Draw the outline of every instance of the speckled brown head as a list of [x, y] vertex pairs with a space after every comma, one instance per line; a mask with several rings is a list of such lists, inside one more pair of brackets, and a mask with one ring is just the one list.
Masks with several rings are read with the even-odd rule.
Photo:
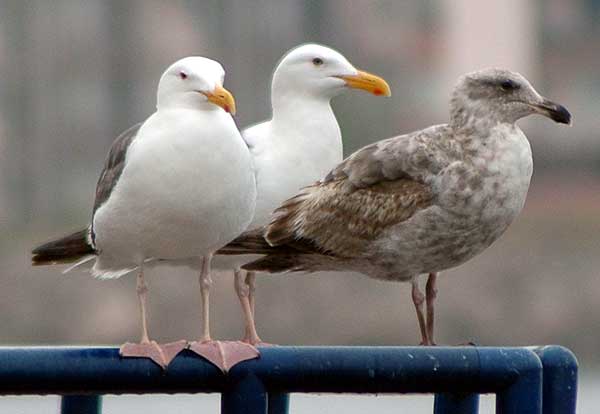
[[528, 80], [518, 73], [502, 69], [491, 68], [469, 73], [460, 78], [453, 92], [451, 106], [452, 125], [457, 126], [472, 125], [476, 123], [514, 123], [519, 119], [532, 114], [538, 113], [551, 119], [558, 123], [571, 124], [571, 116], [566, 108], [541, 96], [533, 87]]

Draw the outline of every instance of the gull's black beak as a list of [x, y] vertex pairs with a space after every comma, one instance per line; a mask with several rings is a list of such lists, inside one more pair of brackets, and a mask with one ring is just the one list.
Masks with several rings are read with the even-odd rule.
[[542, 115], [544, 115], [556, 122], [571, 125], [571, 120], [572, 118], [570, 113], [565, 107], [561, 105], [548, 100], [544, 99], [541, 103], [534, 105]]

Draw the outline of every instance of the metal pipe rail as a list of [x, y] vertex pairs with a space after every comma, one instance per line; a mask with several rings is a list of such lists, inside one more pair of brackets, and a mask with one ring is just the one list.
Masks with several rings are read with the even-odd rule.
[[60, 347], [0, 347], [0, 395], [30, 395], [57, 394], [62, 396], [62, 414], [100, 414], [102, 394], [189, 393], [221, 393], [221, 411], [226, 414], [241, 413], [286, 414], [289, 406], [289, 393], [435, 393], [434, 414], [472, 414], [478, 412], [479, 394], [496, 393], [496, 413], [511, 414], [574, 414], [577, 382], [577, 363], [572, 353], [561, 347], [525, 348], [465, 347], [298, 347], [276, 346], [261, 348], [261, 359], [242, 362], [225, 375], [210, 363], [186, 351], [179, 355], [164, 372], [152, 362], [144, 359], [121, 359], [116, 348]]

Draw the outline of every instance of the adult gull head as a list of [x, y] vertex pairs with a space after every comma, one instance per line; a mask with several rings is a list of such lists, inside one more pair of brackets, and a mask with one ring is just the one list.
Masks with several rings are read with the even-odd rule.
[[210, 59], [198, 56], [192, 56], [181, 59], [170, 66], [162, 75], [159, 82], [157, 94], [157, 108], [172, 107], [189, 107], [194, 109], [211, 110], [217, 110], [216, 106], [235, 115], [235, 102], [232, 94], [223, 87], [225, 72], [220, 63]]
[[280, 61], [274, 72], [272, 82], [272, 96], [274, 111], [280, 102], [285, 101], [291, 96], [302, 97], [308, 96], [328, 100], [340, 94], [347, 88], [364, 90], [375, 95], [390, 96], [391, 92], [389, 85], [380, 77], [357, 69], [340, 53], [330, 48], [316, 44], [306, 44], [290, 50]]

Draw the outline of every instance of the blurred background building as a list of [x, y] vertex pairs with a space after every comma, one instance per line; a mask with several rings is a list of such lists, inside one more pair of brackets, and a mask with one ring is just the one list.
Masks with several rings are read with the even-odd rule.
[[[154, 109], [156, 84], [165, 67], [185, 55], [204, 55], [221, 61], [227, 72], [225, 84], [236, 96], [238, 107], [237, 124], [244, 127], [270, 117], [269, 90], [271, 72], [283, 53], [300, 43], [319, 42], [339, 50], [358, 67], [382, 75], [392, 87], [393, 97], [382, 99], [351, 91], [333, 101], [343, 134], [346, 155], [370, 142], [446, 121], [448, 96], [459, 74], [488, 66], [503, 66], [523, 73], [542, 94], [567, 106], [574, 116], [574, 126], [566, 129], [538, 116], [519, 122], [534, 147], [535, 171], [526, 209], [501, 240], [478, 258], [441, 276], [436, 340], [443, 344], [522, 345], [556, 343], [571, 347], [582, 361], [584, 375], [594, 376], [600, 342], [600, 136], [600, 0], [507, 0], [503, 1], [455, 0], [300, 1], [256, 0], [169, 1], [145, 0], [79, 2], [74, 0], [0, 0], [0, 288], [0, 344], [114, 344], [138, 338], [138, 317], [134, 277], [101, 283], [81, 271], [62, 276], [60, 267], [31, 268], [28, 253], [34, 245], [88, 224], [96, 181], [110, 145], [119, 132], [149, 115]], [[260, 277], [257, 312], [262, 339], [283, 344], [416, 344], [418, 332], [407, 285], [377, 282], [355, 274], [321, 274]], [[196, 291], [196, 275], [181, 269], [158, 268], [150, 273], [150, 330], [160, 341], [195, 337], [200, 331], [199, 296]], [[212, 327], [217, 338], [237, 338], [241, 333], [241, 318], [230, 274], [215, 275]]]

